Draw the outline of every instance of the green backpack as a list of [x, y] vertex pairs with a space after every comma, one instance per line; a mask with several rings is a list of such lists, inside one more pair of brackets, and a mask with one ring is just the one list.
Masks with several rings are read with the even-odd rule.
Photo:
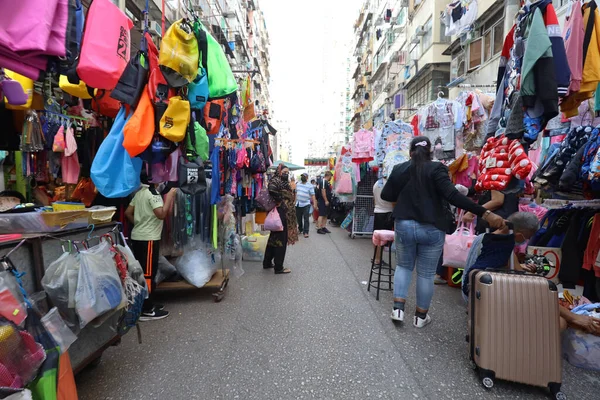
[[192, 121], [189, 126], [188, 133], [185, 139], [185, 152], [188, 159], [195, 159], [199, 157], [204, 161], [208, 160], [209, 154], [209, 139], [205, 129], [196, 121]]
[[205, 69], [208, 77], [209, 93], [209, 100], [224, 98], [236, 92], [238, 88], [237, 82], [234, 76], [228, 60], [220, 44], [205, 28], [200, 22], [194, 22], [194, 31], [198, 42], [201, 66]]

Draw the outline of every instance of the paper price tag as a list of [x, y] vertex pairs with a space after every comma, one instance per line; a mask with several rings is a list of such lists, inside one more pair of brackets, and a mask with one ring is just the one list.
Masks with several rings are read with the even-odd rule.
[[496, 158], [492, 157], [489, 157], [486, 161], [486, 168], [495, 168], [497, 164], [497, 162]]

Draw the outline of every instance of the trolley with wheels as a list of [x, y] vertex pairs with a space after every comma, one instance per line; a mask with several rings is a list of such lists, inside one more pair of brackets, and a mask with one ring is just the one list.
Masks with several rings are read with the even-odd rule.
[[496, 379], [509, 381], [547, 388], [553, 399], [562, 400], [566, 399], [566, 395], [561, 392], [562, 372], [562, 359], [559, 320], [558, 295], [556, 284], [543, 277], [524, 273], [520, 271], [474, 270], [469, 273], [468, 340], [470, 349], [470, 358], [479, 375], [482, 385], [488, 390], [493, 388]]

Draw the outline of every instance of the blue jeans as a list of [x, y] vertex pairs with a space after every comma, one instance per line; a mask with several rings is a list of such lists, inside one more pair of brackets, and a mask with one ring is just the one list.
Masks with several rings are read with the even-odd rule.
[[406, 299], [411, 282], [413, 270], [416, 264], [417, 274], [417, 283], [416, 287], [417, 307], [423, 310], [429, 310], [434, 288], [434, 278], [445, 240], [445, 233], [432, 225], [424, 224], [411, 220], [396, 220], [395, 225], [396, 260], [397, 264], [394, 279], [394, 298]]

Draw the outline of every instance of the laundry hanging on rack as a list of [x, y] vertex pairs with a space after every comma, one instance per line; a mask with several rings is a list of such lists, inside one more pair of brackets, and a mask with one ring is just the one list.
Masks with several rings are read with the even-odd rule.
[[460, 35], [463, 33], [468, 31], [477, 18], [478, 11], [477, 0], [465, 1], [461, 0], [448, 4], [444, 10], [442, 16], [442, 20], [446, 29], [444, 33], [447, 36]]

